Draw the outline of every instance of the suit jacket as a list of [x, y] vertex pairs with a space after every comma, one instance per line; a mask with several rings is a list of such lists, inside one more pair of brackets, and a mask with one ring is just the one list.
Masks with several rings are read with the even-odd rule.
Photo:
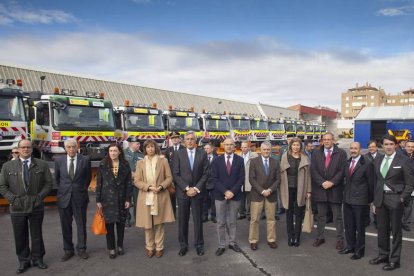
[[355, 166], [352, 175], [350, 175], [349, 169], [352, 161], [352, 157], [348, 160], [345, 166], [345, 174], [344, 197], [344, 202], [351, 205], [367, 205], [373, 201], [373, 194], [375, 178], [374, 170], [374, 166], [372, 162], [365, 156], [361, 156], [358, 162]]
[[230, 172], [230, 176], [227, 172], [226, 163], [225, 157], [226, 153], [214, 159], [212, 164], [211, 177], [214, 184], [214, 199], [222, 201], [224, 200], [224, 194], [226, 191], [230, 191], [235, 195], [232, 199], [237, 201], [241, 199], [241, 188], [244, 182], [245, 178], [245, 171], [244, 162], [243, 158], [239, 156], [234, 154]]
[[261, 193], [265, 190], [270, 188], [273, 192], [267, 197], [270, 202], [275, 202], [277, 198], [277, 189], [279, 188], [281, 179], [280, 178], [280, 162], [273, 158], [269, 158], [269, 172], [267, 176], [265, 174], [263, 161], [261, 156], [259, 156], [250, 160], [249, 176], [249, 180], [252, 187], [251, 194], [251, 201], [256, 202], [260, 202], [264, 200], [264, 197]]
[[[206, 154], [204, 150], [200, 148], [196, 148], [194, 157], [193, 170], [191, 170], [190, 164], [186, 148], [178, 150], [174, 155], [173, 162], [173, 179], [176, 186], [176, 197], [183, 199], [188, 198], [185, 191], [186, 187], [196, 187], [202, 193], [204, 192], [206, 183], [208, 178], [208, 166], [209, 166]], [[201, 195], [199, 193], [196, 197]]]
[[48, 195], [51, 190], [53, 185], [53, 181], [51, 173], [47, 163], [45, 161], [31, 157], [31, 165], [29, 167], [29, 184], [27, 190], [23, 180], [22, 163], [20, 159], [12, 160], [5, 163], [2, 168], [0, 176], [0, 193], [10, 202], [10, 213], [32, 213], [34, 209], [43, 209], [43, 199]]
[[57, 191], [58, 207], [62, 208], [66, 208], [70, 203], [71, 199], [78, 204], [89, 203], [88, 188], [90, 183], [91, 177], [91, 165], [89, 156], [84, 156], [80, 154], [77, 154], [77, 159], [75, 169], [74, 179], [72, 181], [68, 173], [67, 155], [61, 156], [55, 160], [55, 178], [56, 184], [58, 188]]
[[407, 203], [410, 198], [410, 196], [414, 189], [414, 173], [411, 167], [409, 158], [402, 154], [396, 154], [393, 159], [393, 160], [389, 166], [388, 172], [385, 178], [381, 175], [381, 164], [385, 156], [382, 156], [374, 161], [376, 180], [374, 194], [374, 205], [377, 207], [381, 207], [383, 201], [384, 189], [384, 185], [386, 185], [394, 192], [399, 194], [402, 199]]
[[214, 190], [214, 185], [211, 174], [212, 165], [213, 161], [217, 159], [218, 156], [214, 154], [212, 154], [213, 157], [211, 158], [213, 159], [208, 162], [208, 178], [206, 182], [206, 189], [209, 190]]
[[[365, 154], [364, 153], [364, 157], [366, 157], [369, 161], [373, 162], [374, 160], [372, 157], [372, 156], [369, 152]], [[375, 160], [379, 158], [382, 156], [383, 156], [385, 155], [377, 151], [377, 153], [375, 157]]]
[[[169, 147], [165, 150], [164, 155], [167, 159], [169, 163], [170, 167], [172, 167], [174, 156], [174, 147], [172, 146], [170, 147]], [[179, 150], [185, 148], [184, 146], [180, 144], [179, 146]]]
[[[312, 189], [312, 197], [317, 202], [343, 203], [344, 175], [344, 171], [347, 160], [347, 156], [346, 152], [335, 145], [332, 150], [331, 156], [331, 160], [327, 169], [325, 169], [325, 159], [326, 159], [323, 145], [319, 150], [314, 150], [312, 154], [311, 167]], [[326, 181], [330, 181], [334, 184], [331, 188], [326, 190], [322, 187], [322, 183]]]
[[[248, 160], [245, 165], [245, 180], [242, 189], [243, 192], [250, 192], [252, 188], [252, 187], [249, 180], [249, 173], [250, 163], [251, 159], [258, 157], [258, 154], [254, 152], [249, 151], [248, 156]], [[240, 155], [243, 158], [242, 152]], [[243, 160], [244, 162], [244, 159]]]

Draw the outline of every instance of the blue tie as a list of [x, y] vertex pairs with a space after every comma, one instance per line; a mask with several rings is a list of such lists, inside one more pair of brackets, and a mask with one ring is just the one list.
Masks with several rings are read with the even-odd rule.
[[268, 171], [269, 169], [268, 164], [268, 160], [266, 157], [264, 161], [265, 162], [264, 165], [265, 170], [265, 174], [268, 175]]
[[190, 160], [190, 167], [192, 171], [193, 169], [193, 162], [194, 164], [193, 152], [194, 151], [190, 150], [190, 157], [189, 162]]

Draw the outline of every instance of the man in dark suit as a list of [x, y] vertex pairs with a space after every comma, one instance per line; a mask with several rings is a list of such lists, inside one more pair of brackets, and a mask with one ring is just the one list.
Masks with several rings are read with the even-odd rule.
[[206, 193], [204, 194], [203, 205], [203, 217], [202, 221], [205, 222], [209, 221], [208, 220], [208, 216], [209, 212], [210, 209], [210, 218], [213, 223], [217, 223], [216, 216], [216, 212], [214, 194], [214, 184], [212, 180], [211, 173], [211, 167], [212, 163], [217, 157], [214, 153], [214, 149], [213, 144], [209, 143], [204, 146], [204, 149], [207, 155], [207, 157], [209, 164], [209, 169], [208, 167], [209, 174], [208, 179], [206, 183]]
[[[369, 160], [372, 162], [377, 159], [384, 155], [378, 151], [378, 144], [376, 140], [370, 140], [367, 145], [368, 151], [369, 152], [364, 155]], [[369, 209], [366, 215], [366, 226], [368, 226], [369, 225], [371, 221], [370, 214], [371, 213]], [[372, 213], [375, 228], [377, 228], [377, 221], [376, 214]]]
[[223, 254], [225, 250], [226, 244], [228, 244], [229, 248], [236, 252], [242, 252], [235, 240], [236, 236], [237, 216], [242, 196], [241, 188], [244, 182], [245, 174], [244, 162], [242, 157], [234, 154], [235, 145], [233, 140], [228, 138], [223, 142], [225, 154], [216, 158], [212, 165], [211, 175], [214, 186], [214, 195], [217, 214], [217, 230], [219, 245], [215, 254], [219, 256]]
[[[167, 159], [169, 163], [171, 171], [173, 168], [173, 164], [174, 154], [179, 150], [185, 148], [181, 143], [180, 133], [178, 132], [170, 132], [169, 137], [171, 139], [172, 145], [165, 150], [164, 154]], [[176, 208], [177, 202], [175, 193], [170, 193], [170, 198], [173, 210], [174, 215], [176, 218]]]
[[[414, 174], [406, 155], [396, 154], [396, 149], [397, 141], [395, 137], [390, 135], [383, 136], [383, 145], [385, 156], [376, 160], [374, 164], [375, 168], [376, 180], [374, 191], [374, 199], [375, 213], [377, 214], [378, 228], [378, 242], [379, 254], [375, 259], [370, 260], [370, 264], [374, 264], [387, 263], [383, 266], [383, 270], [390, 271], [400, 267], [400, 257], [402, 246], [402, 231], [401, 226], [404, 207], [407, 203], [410, 196], [414, 189]], [[392, 233], [393, 238], [390, 248], [390, 232]]]
[[195, 245], [198, 256], [204, 255], [204, 245], [202, 219], [202, 214], [203, 200], [206, 182], [208, 178], [208, 162], [205, 151], [201, 148], [197, 148], [196, 143], [196, 137], [195, 132], [190, 131], [185, 134], [185, 144], [186, 148], [174, 153], [173, 168], [173, 176], [176, 187], [176, 192], [178, 204], [178, 218], [179, 236], [180, 248], [179, 255], [183, 256], [187, 253], [188, 247], [188, 229], [189, 225], [190, 209], [193, 217]]
[[365, 252], [365, 225], [366, 215], [369, 211], [369, 205], [372, 201], [373, 197], [374, 179], [374, 164], [368, 160], [368, 158], [360, 154], [361, 148], [360, 144], [357, 142], [352, 142], [349, 149], [351, 157], [345, 165], [345, 176], [344, 199], [343, 207], [345, 231], [346, 243], [348, 245], [337, 253], [344, 254], [354, 253], [351, 257], [352, 260], [356, 260], [362, 258]]
[[[404, 208], [403, 216], [402, 221], [402, 229], [406, 231], [411, 231], [410, 227], [411, 221], [412, 208], [413, 204], [414, 196], [414, 191], [409, 198], [405, 207]], [[414, 141], [407, 141], [405, 147], [405, 152], [410, 161], [409, 162], [411, 166], [411, 167], [414, 171]]]
[[271, 145], [267, 140], [261, 144], [261, 156], [255, 158], [250, 160], [249, 177], [250, 183], [252, 187], [251, 194], [251, 217], [249, 231], [249, 242], [252, 250], [257, 250], [257, 244], [259, 240], [259, 227], [260, 217], [263, 209], [265, 210], [267, 230], [267, 242], [270, 248], [274, 249], [277, 248], [276, 237], [276, 230], [275, 226], [276, 222], [275, 217], [275, 212], [277, 196], [277, 191], [280, 185], [280, 165], [279, 161], [273, 158], [270, 158], [271, 150]]
[[77, 242], [76, 249], [80, 258], [87, 259], [88, 255], [86, 252], [86, 243], [87, 237], [86, 230], [87, 206], [89, 201], [88, 188], [91, 178], [91, 165], [89, 157], [77, 154], [78, 148], [77, 141], [73, 139], [65, 140], [64, 146], [67, 154], [55, 160], [55, 180], [58, 187], [57, 194], [57, 203], [61, 224], [63, 240], [64, 255], [62, 256], [61, 261], [66, 261], [74, 256], [74, 247], [72, 239], [72, 220], [75, 219], [77, 227]]
[[342, 212], [344, 169], [344, 165], [347, 161], [347, 156], [345, 151], [334, 145], [334, 135], [329, 132], [322, 137], [323, 145], [319, 149], [313, 151], [311, 165], [312, 189], [312, 196], [317, 205], [317, 209], [318, 213], [317, 218], [317, 236], [313, 244], [314, 247], [318, 247], [325, 242], [324, 234], [326, 222], [326, 216], [328, 207], [331, 207], [333, 214], [336, 230], [336, 236], [337, 240], [336, 245], [336, 250], [342, 250], [344, 244], [343, 242], [344, 236], [342, 216]]
[[[49, 268], [43, 261], [45, 250], [42, 234], [42, 224], [44, 216], [44, 206], [43, 201], [52, 189], [53, 181], [49, 168], [46, 162], [32, 157], [32, 143], [28, 140], [21, 140], [18, 145], [20, 155], [18, 159], [10, 161], [4, 164], [0, 176], [0, 193], [10, 202], [10, 211], [14, 237], [15, 241], [15, 249], [20, 263], [16, 273], [20, 274], [26, 271], [31, 265], [36, 266], [41, 269]], [[31, 249], [29, 245], [29, 231], [30, 230], [31, 245]]]

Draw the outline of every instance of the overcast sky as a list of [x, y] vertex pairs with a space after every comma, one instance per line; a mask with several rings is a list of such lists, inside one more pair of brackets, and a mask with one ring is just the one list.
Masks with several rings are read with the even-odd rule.
[[322, 105], [340, 109], [340, 94], [357, 83], [361, 85], [369, 82], [372, 86], [384, 88], [387, 93], [397, 93], [414, 87], [414, 0], [128, 0], [72, 1], [58, 0], [14, 1], [0, 0], [0, 63], [48, 71], [65, 73], [164, 89], [256, 103], [261, 102], [285, 107], [299, 103], [311, 106]]

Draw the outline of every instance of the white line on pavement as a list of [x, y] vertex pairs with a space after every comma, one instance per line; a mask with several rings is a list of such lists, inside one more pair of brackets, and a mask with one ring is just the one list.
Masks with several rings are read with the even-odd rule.
[[[367, 237], [368, 236], [372, 236], [377, 237], [377, 234], [375, 233], [366, 232]], [[403, 237], [403, 240], [406, 241], [410, 242], [414, 242], [414, 239], [410, 238], [407, 238]], [[336, 228], [332, 227], [325, 227], [325, 229], [332, 230], [332, 231], [336, 231]], [[316, 225], [314, 225], [314, 228], [316, 228]]]

